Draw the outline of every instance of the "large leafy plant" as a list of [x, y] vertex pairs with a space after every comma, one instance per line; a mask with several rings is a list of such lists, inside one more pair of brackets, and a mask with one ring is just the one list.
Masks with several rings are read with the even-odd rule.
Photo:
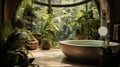
[[18, 65], [24, 67], [28, 65], [29, 61], [27, 54], [27, 49], [26, 51], [25, 46], [27, 43], [27, 34], [24, 32], [18, 31], [20, 30], [16, 30], [13, 32], [9, 35], [8, 35], [7, 39], [3, 45], [1, 46], [3, 47], [2, 50], [3, 48], [2, 54], [2, 58], [4, 61], [3, 62], [3, 66], [9, 67], [13, 67], [14, 65]]
[[[23, 26], [24, 24], [23, 22], [19, 20], [20, 21], [16, 23], [15, 26], [16, 26], [15, 29], [13, 29], [11, 30], [12, 27], [11, 26], [10, 28], [11, 24], [9, 24], [3, 28], [4, 30], [2, 33], [4, 34], [5, 35], [1, 37], [1, 40], [4, 42], [0, 44], [1, 45], [0, 49], [0, 53], [1, 51], [2, 55], [0, 55], [1, 58], [2, 56], [2, 60], [4, 60], [2, 64], [3, 66], [8, 67], [13, 67], [14, 65], [18, 65], [22, 67], [27, 67], [29, 64], [29, 59], [27, 55], [28, 53], [28, 49], [27, 51], [26, 46], [30, 43], [28, 42], [30, 38], [30, 34], [26, 31], [21, 28], [25, 27]], [[8, 34], [5, 34], [3, 33], [7, 33]]]
[[42, 23], [40, 30], [42, 36], [41, 39], [42, 37], [41, 41], [41, 45], [46, 44], [44, 43], [48, 43], [52, 46], [54, 46], [56, 41], [57, 41], [57, 36], [56, 38], [57, 33], [59, 30], [56, 26], [53, 21], [53, 17], [52, 14], [48, 14], [46, 17], [46, 21]]
[[98, 38], [98, 34], [97, 31], [100, 24], [99, 25], [100, 21], [99, 18], [94, 17], [93, 12], [92, 10], [88, 11], [87, 12], [85, 11], [81, 11], [82, 15], [83, 16], [81, 16], [75, 20], [70, 24], [73, 29], [74, 32], [70, 35], [69, 39], [74, 39], [78, 38], [78, 40], [80, 35], [81, 35], [85, 36], [82, 38], [87, 39], [97, 39]]

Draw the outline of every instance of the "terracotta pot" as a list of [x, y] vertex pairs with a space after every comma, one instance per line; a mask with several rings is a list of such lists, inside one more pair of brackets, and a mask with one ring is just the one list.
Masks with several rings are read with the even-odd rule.
[[37, 49], [39, 45], [37, 44], [39, 44], [37, 40], [33, 41], [32, 42], [31, 40], [29, 49], [34, 50], [36, 50]]
[[50, 44], [48, 43], [46, 43], [42, 45], [42, 50], [49, 50], [50, 48]]
[[39, 46], [41, 43], [41, 34], [33, 34], [33, 35], [39, 42]]

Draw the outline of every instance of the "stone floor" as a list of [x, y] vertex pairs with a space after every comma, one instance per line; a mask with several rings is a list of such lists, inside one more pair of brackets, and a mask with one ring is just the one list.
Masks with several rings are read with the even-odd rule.
[[60, 49], [53, 49], [49, 50], [30, 50], [30, 52], [33, 58], [34, 56], [35, 60], [31, 63], [39, 65], [39, 67], [100, 67], [98, 65], [90, 64], [85, 64], [78, 62], [71, 61], [67, 60], [65, 55], [64, 55]]

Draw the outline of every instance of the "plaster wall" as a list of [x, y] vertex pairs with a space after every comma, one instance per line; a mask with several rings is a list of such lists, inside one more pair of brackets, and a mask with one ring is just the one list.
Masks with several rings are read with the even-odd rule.
[[111, 23], [119, 23], [120, 25], [120, 6], [119, 8], [120, 4], [120, 0], [107, 0], [109, 1], [110, 9], [110, 17]]

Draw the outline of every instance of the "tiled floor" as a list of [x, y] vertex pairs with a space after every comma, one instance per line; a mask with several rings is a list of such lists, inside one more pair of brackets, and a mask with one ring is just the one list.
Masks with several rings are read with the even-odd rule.
[[96, 65], [92, 65], [88, 64], [90, 65], [80, 63], [78, 62], [70, 61], [66, 60], [66, 57], [65, 56], [60, 49], [53, 49], [49, 50], [32, 50], [30, 51], [35, 59], [33, 62], [33, 64], [38, 64], [39, 66], [40, 67], [100, 67]]

